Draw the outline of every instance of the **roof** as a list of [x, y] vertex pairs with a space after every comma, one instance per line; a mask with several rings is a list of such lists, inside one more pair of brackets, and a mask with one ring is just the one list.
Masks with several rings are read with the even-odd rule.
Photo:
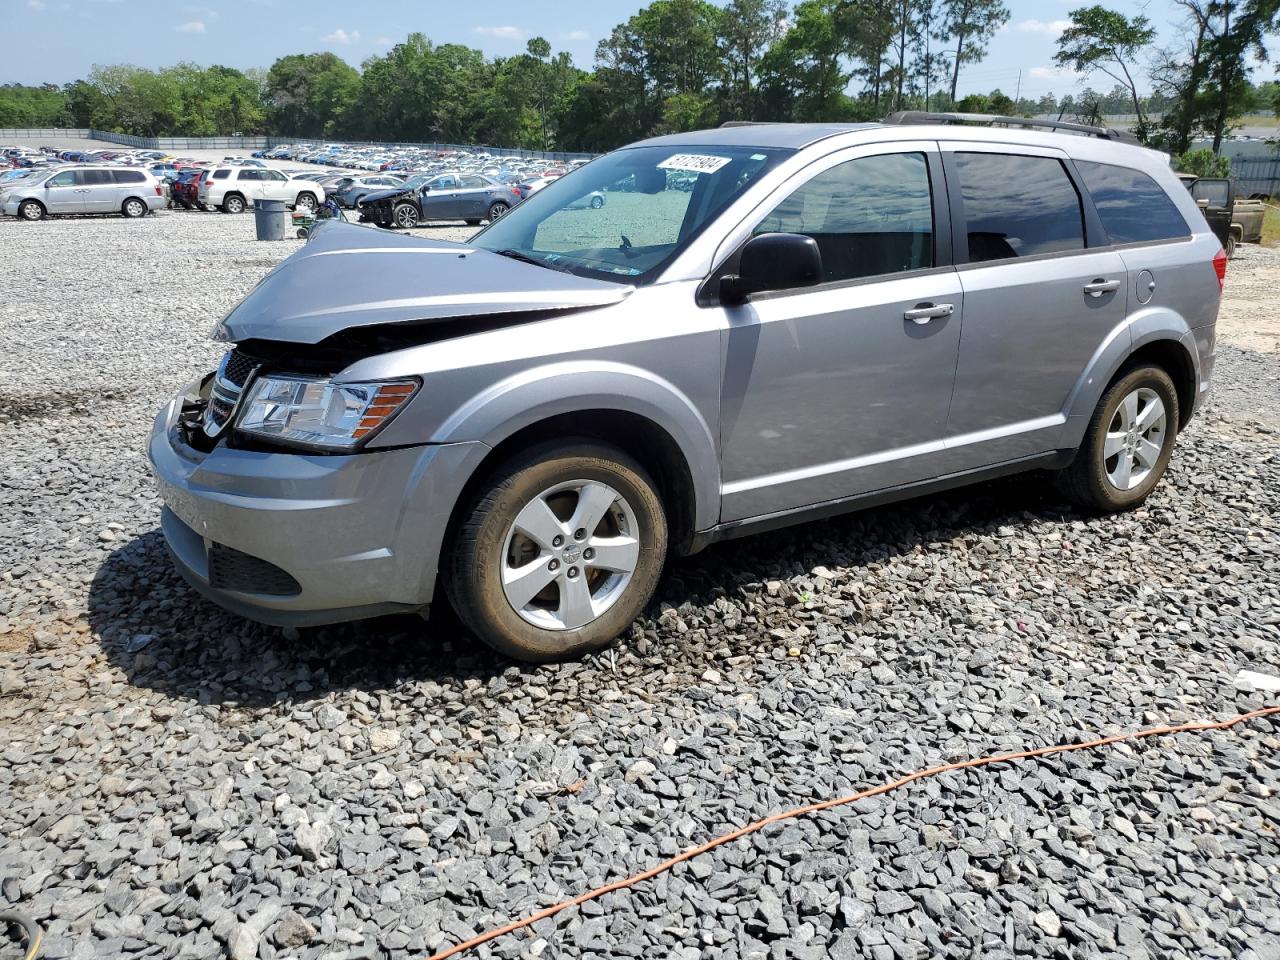
[[716, 145], [799, 149], [826, 138], [861, 130], [875, 129], [884, 125], [875, 123], [826, 124], [822, 123], [752, 123], [660, 136], [641, 141], [629, 146], [669, 146], [688, 145], [711, 146]]

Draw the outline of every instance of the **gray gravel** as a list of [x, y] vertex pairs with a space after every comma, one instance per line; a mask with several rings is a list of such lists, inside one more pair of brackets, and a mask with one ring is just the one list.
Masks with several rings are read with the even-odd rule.
[[[153, 411], [179, 383], [207, 369], [220, 351], [204, 339], [215, 319], [295, 243], [254, 244], [250, 217], [174, 213], [139, 221], [0, 222], [0, 893], [49, 927], [49, 957], [411, 958], [638, 868], [763, 814], [876, 783], [930, 763], [1251, 709], [1275, 700], [1232, 685], [1240, 668], [1280, 676], [1280, 358], [1223, 348], [1217, 400], [1182, 438], [1168, 479], [1143, 511], [1104, 520], [1074, 514], [1035, 476], [738, 542], [674, 564], [650, 613], [617, 648], [574, 665], [519, 667], [481, 650], [449, 620], [396, 619], [289, 634], [243, 622], [198, 599], [168, 568], [141, 448]], [[1229, 733], [1175, 738], [948, 776], [760, 834], [477, 951], [476, 956], [726, 958], [1275, 957], [1280, 954], [1280, 725], [1265, 720]], [[1280, 280], [1274, 258], [1249, 263]]]

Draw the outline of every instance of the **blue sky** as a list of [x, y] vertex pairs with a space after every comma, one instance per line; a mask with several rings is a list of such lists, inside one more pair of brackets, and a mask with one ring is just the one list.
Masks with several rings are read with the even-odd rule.
[[[305, 0], [200, 0], [0, 0], [1, 20], [6, 37], [38, 37], [39, 43], [6, 43], [0, 62], [0, 82], [63, 83], [85, 75], [94, 63], [131, 63], [152, 68], [183, 60], [240, 67], [268, 66], [280, 55], [329, 49], [355, 65], [418, 29], [437, 42], [466, 43], [496, 57], [520, 52], [529, 36], [544, 35], [556, 50], [567, 50], [580, 67], [591, 69], [596, 42], [640, 7], [640, 0], [535, 0], [489, 0], [473, 4], [427, 0]], [[962, 71], [960, 92], [989, 92], [997, 86], [1013, 96], [1021, 75], [1023, 95], [1037, 96], [1050, 91], [1060, 95], [1078, 89], [1080, 81], [1052, 65], [1055, 41], [1071, 9], [1089, 0], [1006, 0], [1014, 16], [993, 42], [987, 59]], [[1110, 0], [1108, 5], [1132, 14], [1144, 9], [1166, 40], [1175, 37], [1178, 18], [1173, 0]], [[1097, 89], [1108, 89], [1112, 82], [1101, 74], [1090, 81]], [[1271, 78], [1271, 67], [1258, 71], [1258, 78]]]

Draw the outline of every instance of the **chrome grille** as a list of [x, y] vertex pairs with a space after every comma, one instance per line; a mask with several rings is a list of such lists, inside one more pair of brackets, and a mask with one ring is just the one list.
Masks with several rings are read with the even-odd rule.
[[206, 435], [211, 438], [218, 436], [233, 417], [243, 390], [260, 364], [257, 360], [236, 349], [226, 354], [220, 364], [213, 380], [210, 399], [204, 413], [203, 428]]

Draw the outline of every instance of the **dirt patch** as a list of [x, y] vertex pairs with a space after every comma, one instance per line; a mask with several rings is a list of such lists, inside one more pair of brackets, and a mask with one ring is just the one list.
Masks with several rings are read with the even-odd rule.
[[123, 399], [132, 395], [133, 391], [115, 388], [107, 389], [96, 389], [86, 388], [77, 390], [53, 391], [42, 393], [20, 393], [0, 390], [0, 423], [15, 424], [32, 420], [57, 419], [68, 416], [81, 416], [89, 413], [95, 404]]
[[1248, 351], [1272, 354], [1280, 354], [1280, 285], [1275, 281], [1280, 272], [1280, 248], [1270, 248], [1252, 245], [1238, 247], [1237, 256], [1229, 263], [1224, 295], [1220, 311], [1217, 332], [1219, 341]]
[[20, 627], [16, 630], [0, 635], [0, 653], [19, 653], [26, 652], [30, 647], [33, 637], [32, 627]]

